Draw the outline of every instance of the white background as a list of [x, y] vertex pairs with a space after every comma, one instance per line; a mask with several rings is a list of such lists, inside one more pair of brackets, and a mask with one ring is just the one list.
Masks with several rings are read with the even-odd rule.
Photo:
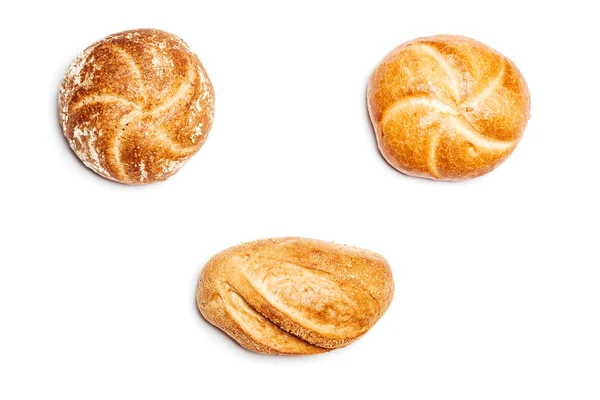
[[[0, 203], [0, 399], [341, 399], [600, 399], [600, 374], [599, 129], [598, 21], [592, 2], [428, 1], [299, 2], [265, 1], [126, 2], [122, 1], [14, 3], [2, 6], [2, 24], [0, 169], [2, 176]], [[390, 168], [378, 153], [366, 109], [365, 90], [370, 72], [390, 49], [415, 37], [439, 33], [464, 34], [485, 42], [513, 60], [525, 76], [532, 95], [532, 116], [521, 144], [505, 163], [487, 176], [464, 183], [445, 183], [407, 177]], [[67, 66], [81, 50], [107, 34], [143, 26], [169, 30], [187, 41], [203, 61], [216, 90], [216, 120], [205, 147], [176, 175], [164, 183], [132, 188], [105, 180], [84, 167], [70, 150], [57, 122], [57, 90]], [[196, 281], [204, 263], [218, 251], [246, 240], [289, 235], [312, 237], [368, 248], [384, 255], [392, 266], [396, 282], [396, 298], [386, 315], [364, 338], [347, 348], [315, 357], [287, 358], [251, 354], [204, 321], [195, 308]]]

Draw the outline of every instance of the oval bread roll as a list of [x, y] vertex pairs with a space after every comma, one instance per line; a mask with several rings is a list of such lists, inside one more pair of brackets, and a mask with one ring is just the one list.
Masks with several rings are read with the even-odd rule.
[[417, 39], [401, 45], [388, 54], [375, 70], [370, 79], [367, 92], [369, 112], [380, 150], [389, 164], [405, 174], [439, 180], [464, 180], [482, 175], [492, 170], [509, 156], [521, 138], [530, 114], [530, 96], [525, 80], [515, 65], [508, 59], [484, 44], [466, 37], [445, 35]]
[[114, 34], [94, 43], [75, 59], [64, 77], [59, 94], [59, 115], [63, 131], [71, 147], [84, 164], [103, 177], [126, 184], [144, 184], [165, 180], [176, 172], [204, 143], [212, 125], [214, 110], [214, 94], [212, 85], [200, 61], [183, 40], [169, 33], [152, 29], [138, 29]]
[[320, 353], [348, 345], [368, 331], [389, 307], [393, 296], [394, 286], [390, 267], [384, 258], [370, 251], [305, 238], [281, 238], [255, 241], [233, 247], [219, 253], [210, 260], [201, 273], [197, 293], [197, 305], [205, 319], [228, 334], [247, 349], [261, 353], [283, 355], [303, 355]]

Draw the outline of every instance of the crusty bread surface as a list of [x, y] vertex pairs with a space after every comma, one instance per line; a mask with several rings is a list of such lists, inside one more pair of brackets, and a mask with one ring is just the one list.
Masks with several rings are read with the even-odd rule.
[[465, 180], [485, 174], [494, 169], [512, 153], [521, 138], [530, 115], [530, 96], [525, 80], [513, 62], [485, 44], [466, 37], [450, 35], [440, 35], [415, 39], [392, 50], [375, 69], [369, 81], [367, 93], [368, 107], [380, 151], [389, 164], [405, 174], [439, 180]]
[[395, 290], [391, 270], [386, 260], [378, 254], [365, 250], [312, 239], [288, 237], [284, 238], [260, 240], [239, 245], [220, 252], [207, 263], [200, 276], [197, 292], [197, 306], [206, 320], [227, 333], [245, 348], [262, 353], [280, 355], [305, 355], [321, 353], [348, 345], [366, 333], [379, 319], [390, 305]]
[[76, 58], [68, 69], [59, 90], [59, 116], [63, 131], [72, 149], [85, 165], [103, 177], [126, 184], [144, 184], [165, 180], [178, 171], [181, 166], [203, 146], [212, 125], [214, 110], [214, 91], [204, 67], [185, 42], [173, 34], [153, 29], [137, 29], [111, 35], [91, 45]]

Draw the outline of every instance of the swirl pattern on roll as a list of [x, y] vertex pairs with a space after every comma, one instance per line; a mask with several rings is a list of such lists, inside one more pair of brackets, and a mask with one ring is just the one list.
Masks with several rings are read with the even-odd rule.
[[67, 71], [60, 88], [59, 97], [59, 116], [63, 131], [71, 147], [86, 166], [105, 178], [128, 184], [143, 184], [165, 180], [176, 172], [193, 155], [202, 147], [212, 126], [214, 111], [214, 90], [203, 65], [183, 40], [169, 33], [152, 29], [139, 29], [111, 35], [93, 44], [75, 59]]
[[447, 35], [439, 35], [417, 39], [399, 46], [387, 55], [372, 74], [367, 92], [369, 111], [381, 153], [391, 165], [405, 174], [440, 180], [462, 180], [476, 177], [491, 171], [510, 155], [521, 138], [529, 117], [530, 107], [530, 96], [525, 80], [513, 62], [484, 44], [466, 37]]

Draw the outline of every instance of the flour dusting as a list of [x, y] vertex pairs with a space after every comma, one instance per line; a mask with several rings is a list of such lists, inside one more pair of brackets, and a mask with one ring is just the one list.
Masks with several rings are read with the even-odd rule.
[[72, 149], [76, 152], [87, 167], [104, 176], [108, 176], [109, 174], [107, 170], [101, 166], [100, 155], [96, 143], [98, 137], [102, 136], [102, 132], [97, 130], [96, 128], [80, 127], [76, 127], [73, 132], [73, 137], [69, 142]]
[[197, 137], [203, 135], [202, 129], [203, 123], [199, 123], [194, 129], [194, 133], [190, 136], [192, 143], [195, 143]]

